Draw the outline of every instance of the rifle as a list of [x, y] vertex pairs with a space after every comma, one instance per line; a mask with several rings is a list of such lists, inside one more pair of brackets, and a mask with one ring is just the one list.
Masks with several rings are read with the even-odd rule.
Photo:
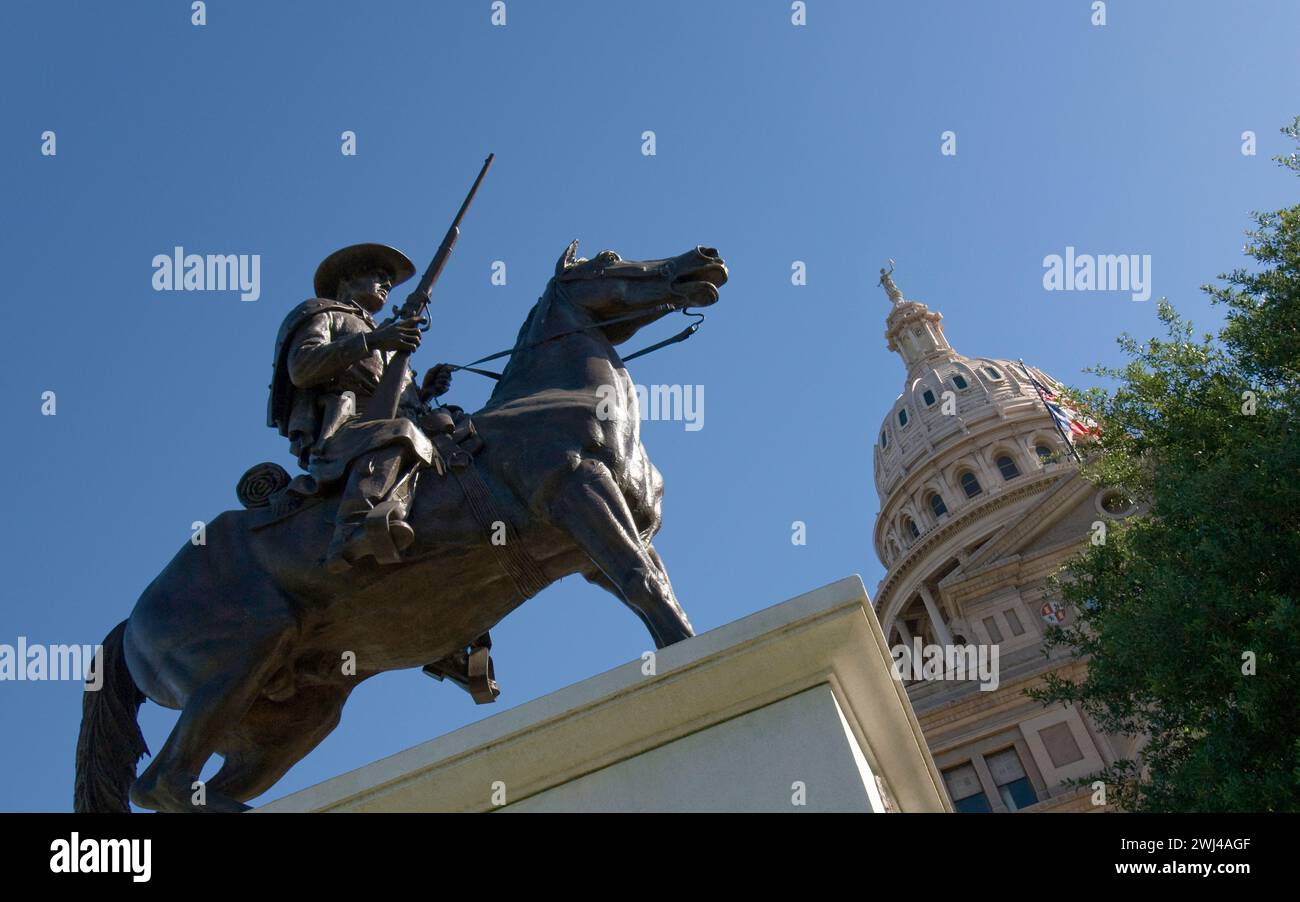
[[[460, 233], [459, 226], [493, 161], [495, 155], [490, 153], [442, 242], [416, 287], [403, 304], [393, 315], [395, 319], [423, 318], [431, 299], [431, 291], [447, 261]], [[391, 358], [369, 406], [375, 418], [396, 418], [401, 393], [407, 370], [410, 351], [397, 351]], [[421, 331], [428, 331], [427, 322]]]

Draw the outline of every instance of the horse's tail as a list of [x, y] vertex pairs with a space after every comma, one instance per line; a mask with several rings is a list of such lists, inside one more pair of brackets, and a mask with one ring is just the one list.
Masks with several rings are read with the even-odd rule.
[[149, 752], [137, 722], [139, 708], [146, 698], [136, 685], [127, 668], [124, 651], [124, 636], [126, 625], [124, 621], [113, 629], [103, 641], [97, 666], [102, 682], [97, 690], [87, 689], [83, 694], [83, 714], [76, 752], [76, 775], [74, 793], [74, 811], [79, 812], [105, 812], [130, 813], [129, 792], [135, 778], [136, 763]]

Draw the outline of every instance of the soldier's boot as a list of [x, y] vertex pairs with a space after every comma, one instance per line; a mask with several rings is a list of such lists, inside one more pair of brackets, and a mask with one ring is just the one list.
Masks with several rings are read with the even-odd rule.
[[403, 504], [388, 498], [403, 472], [404, 452], [400, 446], [388, 446], [358, 457], [352, 463], [336, 517], [334, 534], [325, 557], [325, 568], [332, 573], [344, 573], [366, 556], [373, 556], [381, 563], [395, 563], [399, 554], [414, 542], [414, 530], [404, 521], [405, 511]]

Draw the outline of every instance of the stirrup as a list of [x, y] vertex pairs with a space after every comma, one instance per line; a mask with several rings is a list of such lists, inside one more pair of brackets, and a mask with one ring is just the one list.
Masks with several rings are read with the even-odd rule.
[[493, 703], [500, 694], [500, 689], [495, 679], [494, 666], [490, 655], [491, 635], [486, 633], [471, 645], [468, 656], [465, 650], [458, 650], [434, 663], [422, 667], [424, 673], [440, 681], [448, 679], [471, 695], [476, 704]]

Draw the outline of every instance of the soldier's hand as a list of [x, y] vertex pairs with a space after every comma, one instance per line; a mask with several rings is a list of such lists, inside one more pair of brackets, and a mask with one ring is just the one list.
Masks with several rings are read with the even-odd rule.
[[420, 393], [422, 400], [427, 400], [441, 396], [449, 390], [451, 384], [453, 370], [450, 364], [441, 363], [429, 369], [424, 376]]
[[419, 347], [421, 336], [419, 329], [422, 318], [407, 318], [380, 326], [367, 335], [367, 347], [384, 351], [414, 351]]

